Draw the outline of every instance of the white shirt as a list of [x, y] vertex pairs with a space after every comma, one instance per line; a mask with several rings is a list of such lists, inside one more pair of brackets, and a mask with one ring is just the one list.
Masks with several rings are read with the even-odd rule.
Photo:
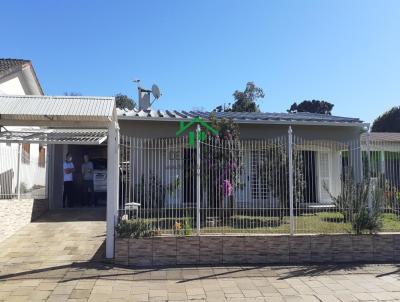
[[68, 173], [70, 174], [65, 173], [65, 169], [73, 169], [74, 167], [73, 163], [71, 162], [67, 162], [65, 161], [63, 165], [64, 173], [64, 182], [69, 181], [73, 181], [73, 173]]

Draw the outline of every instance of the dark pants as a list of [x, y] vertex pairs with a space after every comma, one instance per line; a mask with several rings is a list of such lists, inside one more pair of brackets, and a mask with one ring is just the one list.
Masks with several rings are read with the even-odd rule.
[[64, 183], [63, 200], [63, 206], [65, 209], [66, 205], [66, 198], [67, 200], [67, 205], [68, 207], [72, 207], [73, 205], [73, 189], [74, 189], [72, 181], [65, 181]]
[[84, 204], [87, 205], [96, 205], [96, 203], [94, 193], [94, 189], [93, 180], [84, 180], [83, 187], [84, 185]]

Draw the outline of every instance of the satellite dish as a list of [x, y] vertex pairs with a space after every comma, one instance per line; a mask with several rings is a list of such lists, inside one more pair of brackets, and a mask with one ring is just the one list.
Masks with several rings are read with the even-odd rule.
[[151, 92], [155, 99], [159, 99], [161, 95], [161, 93], [159, 87], [155, 84], [153, 84], [152, 87]]

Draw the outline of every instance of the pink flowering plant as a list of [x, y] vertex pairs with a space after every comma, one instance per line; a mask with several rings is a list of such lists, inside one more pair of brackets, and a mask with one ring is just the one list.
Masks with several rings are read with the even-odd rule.
[[208, 135], [206, 140], [202, 147], [202, 155], [201, 166], [203, 178], [202, 184], [203, 186], [203, 191], [207, 192], [207, 207], [212, 209], [219, 215], [227, 214], [224, 210], [224, 201], [229, 202], [229, 208], [233, 207], [234, 190], [240, 185], [240, 176], [242, 168], [241, 161], [239, 134], [238, 126], [232, 120], [216, 119], [214, 115], [211, 119], [211, 124], [213, 128], [218, 130], [218, 136]]

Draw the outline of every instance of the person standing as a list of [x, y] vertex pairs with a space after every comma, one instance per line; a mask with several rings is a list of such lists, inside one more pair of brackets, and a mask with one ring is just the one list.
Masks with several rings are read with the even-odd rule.
[[92, 161], [90, 161], [89, 157], [86, 153], [84, 156], [84, 162], [81, 167], [81, 170], [84, 182], [84, 204], [90, 206], [95, 206], [94, 192], [93, 173], [94, 166]]
[[72, 161], [72, 155], [68, 152], [66, 156], [66, 159], [63, 165], [64, 177], [64, 181], [63, 202], [63, 208], [67, 207], [66, 206], [66, 199], [67, 201], [67, 206], [72, 208], [73, 204], [73, 173], [75, 170], [74, 165]]

